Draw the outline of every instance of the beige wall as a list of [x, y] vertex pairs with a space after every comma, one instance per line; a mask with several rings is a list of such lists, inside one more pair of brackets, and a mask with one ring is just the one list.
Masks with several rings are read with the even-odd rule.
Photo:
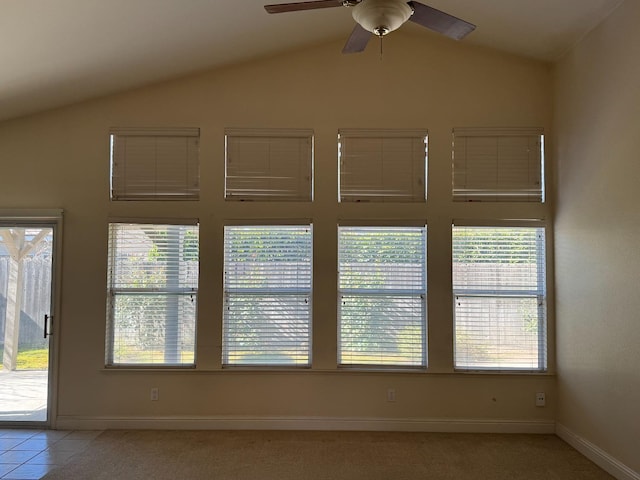
[[640, 473], [640, 297], [638, 290], [640, 283], [640, 211], [638, 207], [638, 194], [640, 138], [640, 33], [636, 25], [640, 15], [640, 2], [627, 1], [608, 20], [589, 35], [558, 65], [556, 103], [558, 193], [555, 232], [556, 236], [557, 340], [560, 408], [558, 414], [559, 423]]
[[[65, 211], [59, 367], [59, 421], [65, 425], [115, 425], [115, 419], [174, 418], [284, 418], [391, 419], [424, 428], [428, 420], [460, 420], [471, 429], [477, 419], [497, 429], [515, 419], [522, 430], [554, 423], [556, 400], [554, 375], [470, 375], [452, 373], [450, 229], [452, 218], [549, 218], [547, 205], [503, 205], [453, 204], [450, 200], [451, 176], [451, 129], [455, 126], [541, 126], [550, 132], [552, 116], [552, 72], [547, 64], [460, 44], [421, 31], [415, 35], [397, 32], [385, 40], [385, 53], [382, 61], [374, 45], [363, 55], [342, 56], [339, 42], [211, 72], [30, 117], [0, 124], [0, 204], [4, 207], [62, 207]], [[125, 372], [104, 370], [107, 225], [109, 217], [195, 217], [200, 219], [201, 267], [198, 336], [198, 367], [196, 372]], [[429, 220], [429, 373], [352, 372], [336, 370], [336, 225], [339, 219], [403, 218]], [[222, 228], [225, 220], [262, 218], [311, 218], [314, 224], [314, 369], [304, 372], [244, 372], [221, 370]], [[430, 133], [429, 202], [425, 205], [337, 205], [336, 130], [344, 128], [428, 128]], [[185, 203], [109, 202], [108, 128], [112, 126], [195, 126], [201, 128], [201, 201]], [[223, 198], [223, 132], [225, 127], [313, 127], [316, 140], [315, 201], [311, 204], [224, 203]], [[548, 407], [535, 408], [534, 393], [547, 391]], [[160, 388], [160, 402], [149, 402], [149, 388]], [[386, 388], [396, 388], [397, 402], [386, 403]], [[550, 367], [554, 368], [554, 338], [550, 336]], [[401, 425], [372, 422], [379, 428]]]

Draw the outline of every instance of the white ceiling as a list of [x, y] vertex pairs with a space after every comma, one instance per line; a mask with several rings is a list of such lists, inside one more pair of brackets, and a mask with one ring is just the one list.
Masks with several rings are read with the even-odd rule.
[[[337, 8], [269, 15], [262, 8], [264, 3], [286, 3], [276, 0], [0, 0], [0, 120], [6, 119], [222, 65], [341, 38], [346, 39], [354, 25], [348, 8]], [[476, 24], [478, 29], [462, 41], [487, 46], [547, 61], [557, 59], [614, 10], [624, 0], [424, 0], [425, 3]], [[416, 33], [420, 27], [409, 25], [402, 28], [415, 28]]]

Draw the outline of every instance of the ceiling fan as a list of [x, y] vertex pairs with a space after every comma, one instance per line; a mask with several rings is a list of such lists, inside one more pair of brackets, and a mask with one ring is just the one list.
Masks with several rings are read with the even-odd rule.
[[357, 23], [344, 48], [342, 53], [355, 53], [364, 51], [372, 34], [381, 37], [398, 28], [408, 20], [457, 40], [462, 39], [476, 28], [473, 24], [416, 1], [396, 0], [315, 0], [311, 1], [266, 5], [265, 10], [271, 14], [342, 6], [347, 7], [353, 7], [352, 16]]

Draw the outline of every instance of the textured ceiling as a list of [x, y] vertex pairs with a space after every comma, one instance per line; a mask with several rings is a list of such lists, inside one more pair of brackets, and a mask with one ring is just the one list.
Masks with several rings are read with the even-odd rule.
[[[150, 83], [222, 65], [341, 38], [347, 38], [354, 25], [348, 8], [338, 8], [270, 15], [263, 10], [263, 4], [279, 1], [245, 0], [1, 0], [0, 5], [0, 120], [11, 118]], [[423, 2], [476, 24], [478, 29], [463, 41], [548, 61], [556, 60], [617, 7], [624, 0], [432, 0]], [[419, 27], [410, 24], [402, 28], [413, 28], [417, 33]]]

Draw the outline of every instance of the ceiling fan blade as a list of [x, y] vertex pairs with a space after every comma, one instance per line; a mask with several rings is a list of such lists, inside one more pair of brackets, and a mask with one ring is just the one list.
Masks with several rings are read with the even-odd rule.
[[372, 35], [369, 31], [365, 30], [361, 25], [357, 24], [356, 25], [353, 30], [342, 51], [342, 53], [346, 54], [351, 53], [359, 53], [364, 51]]
[[476, 26], [470, 23], [431, 7], [420, 3], [416, 1], [409, 1], [408, 3], [413, 9], [415, 13], [408, 19], [411, 21], [449, 37], [458, 40], [463, 38], [474, 30]]
[[327, 8], [343, 6], [343, 0], [315, 0], [311, 1], [279, 4], [265, 5], [265, 9], [269, 14], [297, 11]]

